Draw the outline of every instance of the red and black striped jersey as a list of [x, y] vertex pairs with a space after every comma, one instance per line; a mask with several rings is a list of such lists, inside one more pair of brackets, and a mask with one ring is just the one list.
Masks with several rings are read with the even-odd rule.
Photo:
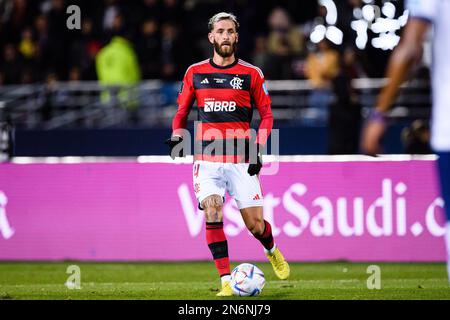
[[[254, 106], [259, 112], [261, 120], [255, 142], [260, 144], [265, 145], [273, 125], [273, 118], [271, 110], [271, 100], [265, 84], [263, 73], [260, 69], [240, 59], [236, 59], [232, 64], [225, 66], [217, 66], [211, 58], [190, 66], [185, 73], [178, 98], [178, 110], [172, 122], [173, 135], [181, 135], [180, 130], [186, 128], [186, 122], [194, 101], [196, 99], [198, 110], [198, 119], [195, 130], [195, 146], [201, 145], [201, 148], [195, 147], [195, 159], [226, 162], [243, 162], [243, 150], [238, 151], [236, 147], [230, 152], [230, 148], [226, 148], [232, 139], [235, 145], [243, 145], [241, 140], [248, 144], [250, 137], [250, 126]], [[216, 145], [223, 142], [223, 152], [216, 152], [212, 155], [204, 149], [214, 141]]]

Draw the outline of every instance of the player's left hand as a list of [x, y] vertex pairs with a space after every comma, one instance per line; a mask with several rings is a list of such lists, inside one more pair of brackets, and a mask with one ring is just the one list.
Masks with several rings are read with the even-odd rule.
[[183, 138], [179, 136], [173, 136], [167, 140], [166, 139], [165, 144], [169, 146], [169, 154], [172, 159], [175, 159], [175, 157], [184, 157], [184, 152], [182, 144], [183, 142]]
[[381, 140], [386, 130], [387, 126], [385, 119], [380, 117], [370, 117], [363, 129], [361, 139], [361, 148], [362, 152], [366, 153], [366, 154], [374, 156], [382, 152], [381, 144]]
[[247, 172], [248, 170], [248, 174], [251, 176], [259, 174], [260, 171], [262, 167], [262, 158], [261, 154], [262, 146], [258, 145], [257, 146], [257, 150], [256, 163], [250, 163]]

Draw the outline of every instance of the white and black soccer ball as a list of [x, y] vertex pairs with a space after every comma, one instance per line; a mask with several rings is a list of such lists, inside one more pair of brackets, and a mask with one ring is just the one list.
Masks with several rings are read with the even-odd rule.
[[231, 273], [231, 287], [234, 294], [238, 296], [255, 296], [260, 294], [265, 284], [265, 279], [263, 271], [255, 265], [248, 263], [242, 263], [233, 269]]

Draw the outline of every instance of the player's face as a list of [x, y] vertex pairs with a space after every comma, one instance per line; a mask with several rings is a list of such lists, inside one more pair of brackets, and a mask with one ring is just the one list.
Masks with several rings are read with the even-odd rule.
[[236, 45], [238, 41], [238, 35], [234, 22], [230, 20], [222, 20], [214, 24], [214, 28], [208, 35], [209, 41], [214, 45], [214, 49], [216, 53], [225, 58], [231, 56], [235, 53]]

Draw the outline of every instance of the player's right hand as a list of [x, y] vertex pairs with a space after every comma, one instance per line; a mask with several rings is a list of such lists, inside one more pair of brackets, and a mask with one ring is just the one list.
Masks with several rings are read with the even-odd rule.
[[363, 153], [373, 156], [382, 152], [381, 144], [381, 140], [386, 130], [386, 123], [382, 121], [369, 120], [364, 127], [362, 132], [361, 143], [361, 149]]
[[172, 159], [175, 159], [175, 157], [184, 157], [184, 150], [182, 142], [183, 142], [183, 138], [180, 136], [172, 136], [172, 137], [166, 140], [165, 142], [169, 147], [169, 154]]

